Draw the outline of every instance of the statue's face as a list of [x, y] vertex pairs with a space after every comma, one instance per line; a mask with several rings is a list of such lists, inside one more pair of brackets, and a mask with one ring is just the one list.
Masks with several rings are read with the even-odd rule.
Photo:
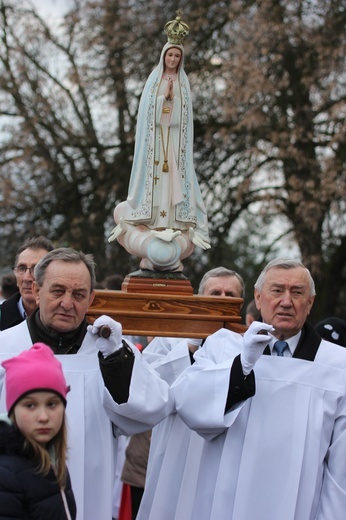
[[182, 53], [180, 49], [173, 47], [171, 47], [166, 51], [164, 60], [165, 64], [165, 72], [171, 74], [176, 73], [181, 60]]

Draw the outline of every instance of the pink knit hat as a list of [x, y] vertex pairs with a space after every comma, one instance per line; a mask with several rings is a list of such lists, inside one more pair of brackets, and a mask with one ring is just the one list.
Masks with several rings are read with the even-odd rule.
[[66, 395], [70, 388], [67, 387], [61, 364], [55, 357], [51, 349], [46, 345], [42, 343], [35, 343], [30, 349], [22, 352], [18, 355], [1, 363], [6, 371], [6, 406], [9, 413], [20, 398], [25, 394], [39, 390], [48, 390], [58, 393], [63, 399], [66, 405]]

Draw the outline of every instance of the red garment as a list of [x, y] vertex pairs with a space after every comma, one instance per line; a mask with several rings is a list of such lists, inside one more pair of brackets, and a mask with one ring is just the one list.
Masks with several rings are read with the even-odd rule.
[[131, 490], [130, 485], [124, 483], [122, 488], [122, 492], [119, 511], [119, 515], [118, 520], [132, 520], [132, 516], [131, 495]]

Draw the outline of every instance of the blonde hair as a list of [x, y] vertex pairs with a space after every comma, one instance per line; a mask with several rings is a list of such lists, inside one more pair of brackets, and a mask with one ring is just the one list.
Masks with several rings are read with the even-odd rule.
[[[60, 429], [56, 436], [44, 447], [40, 444], [32, 439], [27, 438], [23, 433], [24, 443], [23, 447], [25, 451], [29, 451], [31, 447], [34, 453], [34, 461], [37, 462], [37, 466], [36, 470], [38, 474], [47, 475], [52, 468], [53, 470], [58, 484], [61, 489], [64, 489], [66, 485], [67, 471], [66, 458], [67, 460], [67, 430], [66, 415], [64, 411], [62, 424]], [[14, 408], [10, 415], [10, 419], [16, 426], [18, 428], [15, 417]], [[52, 461], [49, 454], [49, 448], [53, 448], [56, 460]]]

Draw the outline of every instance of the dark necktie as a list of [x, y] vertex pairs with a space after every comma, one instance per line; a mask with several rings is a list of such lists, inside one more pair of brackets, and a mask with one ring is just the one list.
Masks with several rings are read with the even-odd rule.
[[277, 353], [278, 356], [283, 356], [283, 353], [286, 348], [288, 348], [288, 343], [285, 341], [276, 341], [273, 347], [273, 348]]

